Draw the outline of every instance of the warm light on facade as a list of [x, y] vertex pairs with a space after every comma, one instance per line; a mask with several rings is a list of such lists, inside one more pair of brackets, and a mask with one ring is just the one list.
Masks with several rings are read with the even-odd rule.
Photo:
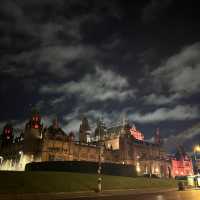
[[194, 151], [196, 152], [200, 152], [200, 146], [198, 145], [194, 147]]
[[136, 129], [135, 125], [134, 128], [133, 126], [130, 130], [131, 135], [136, 139], [142, 141], [144, 141], [144, 134]]
[[193, 174], [193, 170], [192, 163], [191, 159], [187, 160], [181, 159], [183, 160], [178, 160], [172, 159], [172, 173], [174, 177], [177, 176], [187, 176]]
[[141, 171], [139, 162], [137, 162], [136, 167], [136, 171], [139, 173]]
[[155, 172], [158, 173], [159, 171], [158, 167], [157, 169], [156, 167]]

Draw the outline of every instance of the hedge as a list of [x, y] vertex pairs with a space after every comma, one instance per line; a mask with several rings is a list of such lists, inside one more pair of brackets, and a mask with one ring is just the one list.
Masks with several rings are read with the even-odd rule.
[[[72, 172], [91, 173], [97, 173], [98, 167], [99, 166], [98, 162], [78, 161], [48, 161], [44, 162], [34, 162], [26, 164], [25, 171], [61, 171]], [[101, 163], [102, 170], [101, 171], [102, 174], [110, 175], [127, 176], [131, 177], [136, 176], [136, 173], [135, 166], [131, 165], [127, 165], [111, 163]]]

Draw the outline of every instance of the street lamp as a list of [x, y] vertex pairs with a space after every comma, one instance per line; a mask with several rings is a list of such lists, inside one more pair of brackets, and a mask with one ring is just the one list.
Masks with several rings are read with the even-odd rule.
[[101, 172], [102, 168], [101, 163], [101, 145], [100, 143], [99, 153], [99, 157], [98, 168], [98, 172], [97, 170], [98, 174], [98, 192], [101, 192], [102, 190], [102, 181]]
[[196, 145], [194, 148], [194, 153], [195, 163], [197, 159], [196, 154], [198, 152], [200, 152], [200, 145]]
[[200, 152], [200, 145], [196, 145], [194, 148], [195, 153], [196, 152]]
[[196, 145], [195, 147], [194, 145], [194, 166], [195, 172], [199, 173], [198, 172], [198, 168], [197, 159], [197, 152], [200, 152], [200, 145]]

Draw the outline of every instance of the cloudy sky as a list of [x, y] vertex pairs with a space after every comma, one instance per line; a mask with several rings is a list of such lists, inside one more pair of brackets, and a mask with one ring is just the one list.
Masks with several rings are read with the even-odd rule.
[[[37, 107], [43, 117], [44, 124], [48, 125], [54, 117], [58, 116], [61, 125], [65, 131], [78, 129], [81, 117], [84, 113], [89, 118], [92, 128], [97, 119], [102, 116], [108, 126], [121, 121], [125, 116], [145, 134], [146, 139], [150, 139], [154, 133], [156, 128], [159, 127], [163, 138], [173, 146], [180, 142], [186, 145], [188, 149], [200, 139], [200, 127], [198, 123], [200, 119], [200, 95], [199, 91], [200, 83], [200, 29], [199, 23], [200, 15], [196, 1], [154, 0], [138, 1], [106, 0], [102, 1], [94, 0], [41, 0], [2, 0], [0, 8], [0, 106], [0, 122], [1, 128], [7, 121], [11, 121], [18, 127], [23, 127], [29, 116], [32, 107]], [[186, 132], [182, 132], [191, 127], [195, 127]]]

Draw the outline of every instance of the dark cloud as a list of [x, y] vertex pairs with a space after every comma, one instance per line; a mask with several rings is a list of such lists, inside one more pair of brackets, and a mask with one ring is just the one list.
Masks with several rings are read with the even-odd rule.
[[151, 22], [156, 20], [164, 15], [165, 12], [172, 2], [172, 0], [165, 0], [161, 1], [157, 0], [152, 0], [143, 8], [142, 13], [142, 17], [141, 17], [144, 22]]
[[148, 139], [152, 136], [154, 129], [158, 126], [162, 126], [163, 132], [167, 139], [170, 135], [176, 136], [178, 131], [186, 128], [185, 123], [189, 126], [199, 120], [199, 77], [199, 25], [196, 12], [193, 13], [191, 4], [179, 3], [167, 0], [161, 2], [156, 0], [135, 2], [131, 1], [99, 1], [88, 0], [84, 1], [76, 0], [65, 1], [33, 0], [29, 1], [21, 0], [5, 0], [1, 2], [0, 13], [0, 72], [1, 124], [9, 120], [14, 120], [18, 124], [22, 124], [28, 116], [32, 106], [38, 107], [46, 124], [50, 123], [54, 116], [58, 116], [65, 130], [78, 129], [81, 115], [85, 113], [89, 117], [93, 128], [97, 118], [102, 115], [108, 127], [115, 122], [121, 122], [124, 115], [130, 118], [131, 122], [135, 121], [144, 132]]

